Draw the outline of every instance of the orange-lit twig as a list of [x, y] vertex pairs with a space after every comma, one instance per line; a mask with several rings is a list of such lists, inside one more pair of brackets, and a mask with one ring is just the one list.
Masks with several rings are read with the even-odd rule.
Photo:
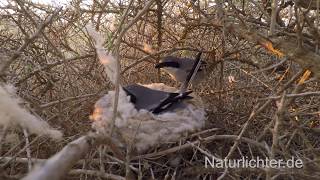
[[311, 71], [310, 70], [306, 70], [303, 75], [298, 82], [299, 85], [304, 83], [308, 78], [309, 80], [310, 74], [311, 76]]
[[261, 43], [261, 45], [271, 52], [276, 55], [280, 58], [284, 56], [284, 54], [279, 50], [275, 49], [270, 41], [266, 41], [266, 42]]

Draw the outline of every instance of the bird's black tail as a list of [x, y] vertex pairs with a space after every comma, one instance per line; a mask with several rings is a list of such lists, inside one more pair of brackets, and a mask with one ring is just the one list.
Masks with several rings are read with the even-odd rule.
[[187, 89], [189, 85], [192, 81], [194, 77], [198, 71], [201, 65], [201, 57], [200, 59], [202, 52], [199, 52], [196, 57], [195, 61], [192, 68], [185, 81], [182, 85], [180, 89], [180, 94], [183, 94]]

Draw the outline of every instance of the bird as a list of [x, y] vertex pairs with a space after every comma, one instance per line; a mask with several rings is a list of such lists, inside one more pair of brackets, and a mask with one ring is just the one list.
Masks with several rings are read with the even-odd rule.
[[133, 84], [123, 87], [123, 89], [127, 94], [130, 98], [130, 102], [134, 104], [134, 105], [137, 110], [144, 109], [155, 114], [157, 114], [162, 113], [167, 111], [171, 111], [171, 112], [178, 108], [185, 108], [185, 106], [182, 102], [183, 100], [188, 99], [192, 99], [192, 96], [187, 96], [193, 92], [189, 91], [181, 93], [169, 92], [152, 89], [138, 84]]
[[[182, 58], [171, 56], [167, 56], [157, 64], [155, 66], [156, 69], [162, 69], [166, 71], [173, 79], [182, 84], [186, 81], [188, 75], [192, 69], [193, 66], [195, 62], [195, 59], [187, 58]], [[200, 67], [191, 84], [194, 86], [201, 82], [205, 77], [205, 68], [207, 64], [205, 61], [201, 61], [201, 63]], [[201, 54], [201, 52], [199, 52], [197, 56], [198, 57], [200, 58]]]
[[192, 61], [191, 67], [188, 71], [183, 83], [182, 82], [180, 90], [178, 93], [172, 92], [161, 91], [148, 88], [139, 84], [135, 84], [129, 85], [122, 89], [128, 94], [126, 95], [130, 96], [130, 100], [135, 106], [137, 110], [144, 109], [156, 114], [170, 110], [170, 111], [174, 111], [174, 109], [179, 108], [185, 108], [181, 102], [185, 99], [192, 99], [192, 97], [188, 95], [193, 91], [186, 91], [189, 84], [194, 78], [200, 68], [201, 62], [200, 55], [201, 57], [201, 52], [197, 55], [196, 60]]

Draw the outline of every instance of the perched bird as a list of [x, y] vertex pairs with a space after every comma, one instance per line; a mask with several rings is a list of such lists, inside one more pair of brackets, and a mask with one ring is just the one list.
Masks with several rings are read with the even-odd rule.
[[[155, 66], [155, 68], [159, 69], [160, 68], [164, 69], [167, 73], [169, 73], [172, 78], [177, 81], [183, 84], [186, 80], [188, 75], [192, 69], [193, 66], [195, 62], [195, 59], [186, 58], [182, 58], [170, 56], [166, 56], [160, 63]], [[205, 67], [207, 63], [201, 60], [201, 64], [199, 69], [192, 82], [191, 83], [192, 85], [196, 85], [200, 82], [205, 78]], [[200, 58], [201, 54], [201, 52], [196, 56]]]
[[130, 96], [130, 100], [135, 106], [136, 110], [144, 109], [156, 114], [167, 111], [173, 111], [177, 108], [185, 108], [184, 104], [180, 102], [185, 99], [192, 99], [192, 97], [188, 95], [193, 91], [186, 91], [189, 84], [195, 77], [200, 68], [202, 62], [200, 58], [201, 54], [200, 52], [195, 59], [197, 60], [193, 60], [191, 67], [186, 76], [181, 86], [179, 93], [170, 92], [162, 91], [151, 89], [141, 85], [135, 84], [127, 86], [123, 88], [126, 93]]

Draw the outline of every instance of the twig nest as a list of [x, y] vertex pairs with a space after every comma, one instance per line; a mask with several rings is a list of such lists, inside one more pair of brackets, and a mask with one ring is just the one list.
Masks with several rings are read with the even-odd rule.
[[[119, 146], [124, 147], [132, 143], [133, 148], [138, 152], [142, 152], [158, 144], [159, 144], [171, 141], [175, 141], [189, 133], [200, 129], [204, 126], [205, 118], [205, 113], [204, 106], [200, 98], [194, 94], [190, 95], [194, 98], [192, 99], [182, 101], [186, 106], [185, 108], [176, 110], [171, 112], [165, 112], [161, 114], [154, 114], [146, 110], [142, 109], [138, 111], [130, 101], [130, 97], [121, 89], [120, 91], [117, 117], [115, 121], [115, 127], [120, 131], [116, 131], [114, 137]], [[112, 127], [111, 121], [113, 113], [114, 91], [110, 91], [96, 102], [94, 112], [91, 118], [93, 122], [92, 126], [97, 132], [109, 135]], [[142, 85], [152, 89], [170, 92], [175, 92], [178, 90], [160, 83], [154, 83], [147, 85]]]

